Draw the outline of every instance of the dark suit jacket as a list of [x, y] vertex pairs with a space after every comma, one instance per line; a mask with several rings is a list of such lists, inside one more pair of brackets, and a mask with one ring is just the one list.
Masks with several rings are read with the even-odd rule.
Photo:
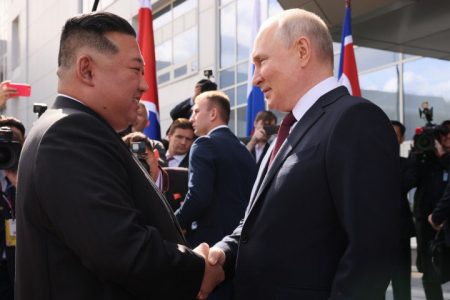
[[178, 104], [170, 111], [170, 115], [173, 121], [179, 118], [184, 118], [189, 119], [192, 113], [192, 111], [191, 98], [189, 98], [184, 100]]
[[111, 127], [99, 116], [89, 108], [75, 101], [59, 96], [52, 109], [47, 111], [34, 125], [25, 142], [19, 164], [17, 204], [17, 235], [16, 296], [18, 300], [79, 299], [193, 299], [197, 294], [204, 271], [204, 261], [187, 249], [177, 245], [185, 243], [179, 227], [168, 204], [143, 169]]
[[244, 219], [234, 232], [217, 245], [226, 252], [226, 276], [231, 276], [235, 266], [235, 287], [236, 299], [253, 299], [360, 300], [383, 299], [390, 277], [394, 258], [397, 254], [399, 239], [398, 225], [400, 201], [400, 194], [398, 145], [388, 118], [378, 107], [364, 99], [350, 96], [345, 87], [338, 87], [319, 98], [295, 126], [270, 167], [267, 167], [268, 155], [264, 159], [258, 174]]
[[186, 195], [188, 188], [188, 169], [181, 167], [166, 167], [162, 169], [167, 173], [167, 182], [165, 194], [166, 198], [174, 211], [178, 209], [183, 201]]
[[437, 204], [435, 209], [433, 210], [432, 217], [434, 223], [437, 224], [441, 224], [445, 222], [446, 222], [445, 233], [445, 237], [446, 243], [450, 248], [450, 184], [448, 184], [445, 189], [445, 191], [442, 197]]
[[180, 209], [175, 213], [182, 227], [186, 229], [191, 229], [188, 233], [187, 238], [190, 245], [194, 247], [203, 241], [213, 245], [224, 236], [231, 233], [238, 224], [243, 215], [248, 202], [251, 190], [256, 174], [256, 164], [246, 148], [228, 128], [221, 128], [214, 131], [208, 136], [199, 137], [191, 147], [189, 174], [189, 189], [184, 202]]

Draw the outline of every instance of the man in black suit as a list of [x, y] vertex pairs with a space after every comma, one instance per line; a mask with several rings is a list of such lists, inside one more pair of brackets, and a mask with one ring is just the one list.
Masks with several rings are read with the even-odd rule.
[[5, 177], [1, 179], [0, 194], [0, 299], [5, 300], [14, 300], [15, 257], [16, 235], [14, 228], [16, 221], [15, 204], [17, 180], [17, 165], [21, 146], [24, 142], [25, 132], [25, 128], [21, 121], [13, 117], [0, 116], [1, 138], [0, 144], [2, 156], [0, 163], [0, 174]]
[[383, 299], [391, 274], [393, 262], [397, 255], [399, 238], [398, 223], [400, 196], [398, 145], [389, 120], [379, 107], [362, 98], [350, 96], [346, 88], [339, 85], [333, 74], [333, 52], [332, 41], [326, 25], [317, 15], [300, 9], [285, 10], [262, 25], [255, 41], [252, 55], [255, 66], [253, 83], [261, 88], [270, 108], [288, 113], [281, 124], [277, 137], [261, 165], [244, 218], [234, 232], [213, 247], [209, 254], [210, 262], [223, 264], [227, 277], [234, 275], [236, 299], [297, 299], [314, 300], [361, 299], [368, 300]]
[[[202, 242], [213, 244], [219, 241], [223, 236], [232, 232], [242, 218], [247, 205], [256, 174], [256, 163], [246, 148], [230, 130], [227, 126], [230, 114], [230, 104], [227, 96], [221, 92], [211, 91], [200, 94], [196, 99], [191, 120], [196, 136], [199, 136], [192, 146], [190, 155], [189, 178], [188, 192], [182, 205], [175, 214], [182, 228], [187, 231], [186, 237], [191, 246], [196, 246]], [[215, 291], [209, 299], [232, 299], [231, 282], [226, 282]]]
[[19, 165], [17, 204], [16, 300], [66, 299], [194, 299], [201, 285], [209, 284], [204, 278], [220, 278], [220, 272], [206, 264], [203, 258], [187, 248], [180, 228], [168, 204], [139, 163], [117, 134], [135, 121], [139, 98], [148, 87], [143, 74], [144, 63], [137, 44], [135, 32], [127, 21], [115, 15], [103, 12], [83, 15], [68, 19], [62, 31], [58, 61], [58, 96], [53, 106], [34, 125], [24, 145]]
[[[400, 156], [400, 163], [401, 171], [400, 175], [401, 183], [401, 200], [400, 223], [400, 248], [398, 261], [392, 275], [392, 284], [394, 300], [411, 300], [411, 255], [410, 238], [415, 236], [415, 229], [412, 214], [407, 196], [408, 192], [413, 186], [413, 173], [411, 172], [410, 161], [406, 158]], [[403, 143], [406, 129], [402, 123], [398, 121], [392, 120], [391, 123], [395, 132], [399, 146]]]
[[209, 91], [217, 90], [217, 84], [208, 79], [202, 79], [197, 82], [194, 88], [194, 95], [191, 97], [186, 99], [178, 104], [170, 111], [170, 115], [173, 121], [179, 118], [184, 118], [189, 119], [192, 113], [192, 107], [194, 104], [195, 99], [199, 94], [204, 92]]

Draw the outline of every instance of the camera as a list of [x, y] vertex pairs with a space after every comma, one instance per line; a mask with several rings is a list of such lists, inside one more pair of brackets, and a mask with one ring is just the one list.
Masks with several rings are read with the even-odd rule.
[[10, 127], [4, 126], [0, 128], [0, 169], [5, 170], [16, 170], [18, 165], [20, 155], [22, 146], [18, 141], [13, 141], [13, 132]]
[[278, 133], [278, 131], [280, 126], [278, 125], [264, 125], [263, 128], [267, 136], [270, 136], [274, 134]]
[[448, 127], [444, 126], [437, 125], [432, 123], [433, 117], [433, 108], [428, 106], [428, 102], [423, 102], [421, 106], [423, 108], [419, 108], [419, 116], [427, 121], [425, 126], [416, 129], [416, 133], [413, 139], [414, 141], [414, 145], [413, 149], [416, 153], [421, 154], [434, 154], [435, 150], [435, 141], [440, 139], [441, 136], [447, 135], [450, 131]]
[[209, 79], [211, 78], [209, 77], [214, 77], [213, 75], [213, 71], [210, 69], [205, 70], [203, 72], [204, 76], [208, 78]]
[[34, 103], [33, 106], [33, 112], [38, 114], [38, 119], [47, 109], [47, 105], [44, 103]]
[[138, 141], [136, 142], [130, 142], [130, 149], [132, 153], [136, 156], [141, 164], [145, 169], [146, 171], [150, 173], [150, 167], [146, 161], [148, 153], [147, 155], [146, 145], [145, 141]]
[[130, 147], [131, 150], [133, 154], [134, 154], [140, 159], [145, 159], [146, 157], [146, 148], [145, 141], [139, 141], [137, 142], [131, 142]]

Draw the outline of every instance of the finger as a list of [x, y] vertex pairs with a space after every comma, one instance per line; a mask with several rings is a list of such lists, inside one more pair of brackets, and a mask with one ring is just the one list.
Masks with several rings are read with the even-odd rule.
[[221, 265], [223, 265], [225, 261], [225, 255], [223, 251], [223, 250], [216, 248], [211, 248], [209, 252], [208, 259], [208, 260], [211, 265], [215, 265], [218, 263]]
[[193, 250], [197, 253], [201, 255], [206, 258], [208, 255], [210, 248], [209, 250], [209, 245], [206, 243], [202, 243]]

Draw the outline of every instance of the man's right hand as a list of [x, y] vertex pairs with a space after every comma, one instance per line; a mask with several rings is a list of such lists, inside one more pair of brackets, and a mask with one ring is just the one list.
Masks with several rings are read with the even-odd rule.
[[[205, 271], [203, 279], [200, 290], [197, 296], [197, 299], [206, 299], [216, 286], [222, 282], [225, 278], [223, 267], [223, 263], [225, 262], [225, 256], [224, 252], [220, 249], [216, 248], [209, 248], [208, 244], [203, 243], [196, 247], [193, 251], [200, 255], [205, 259]], [[223, 258], [220, 258], [220, 254], [216, 254], [217, 250], [220, 250], [223, 254]], [[210, 258], [213, 263], [210, 262]]]

